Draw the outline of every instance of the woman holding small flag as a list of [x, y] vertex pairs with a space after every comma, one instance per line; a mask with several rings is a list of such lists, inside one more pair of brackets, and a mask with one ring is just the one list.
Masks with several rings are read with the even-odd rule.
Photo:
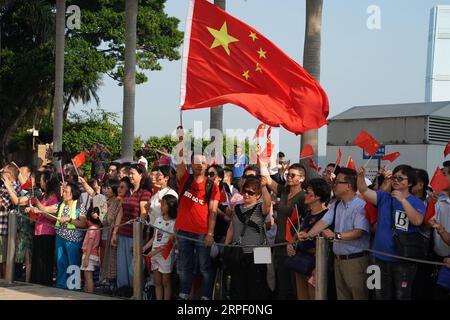
[[[407, 165], [400, 165], [394, 169], [391, 181], [393, 191], [389, 193], [382, 191], [377, 192], [368, 188], [364, 179], [365, 169], [361, 168], [358, 173], [358, 189], [366, 201], [378, 207], [378, 216], [377, 227], [372, 248], [378, 251], [410, 258], [425, 258], [420, 256], [424, 248], [420, 246], [423, 237], [420, 233], [420, 227], [424, 221], [425, 207], [422, 201], [411, 194], [413, 188], [417, 182], [417, 176], [413, 168]], [[375, 253], [375, 264], [381, 268], [381, 288], [376, 290], [376, 300], [410, 300], [412, 296], [412, 286], [417, 270], [417, 264], [415, 263], [384, 255]], [[417, 245], [412, 248], [409, 244], [413, 242]]]
[[[307, 209], [304, 202], [305, 194], [303, 187], [306, 180], [306, 169], [301, 165], [297, 163], [290, 166], [288, 170], [287, 181], [286, 186], [279, 185], [269, 177], [265, 162], [261, 162], [261, 169], [262, 175], [268, 179], [268, 185], [272, 192], [281, 196], [274, 207], [276, 214], [275, 222], [277, 225], [277, 235], [274, 243], [288, 242], [292, 243], [293, 237], [293, 227], [297, 228], [300, 223], [300, 219], [304, 216]], [[274, 247], [274, 262], [278, 292], [278, 299], [283, 300], [292, 300], [296, 298], [295, 289], [295, 276], [293, 271], [286, 267], [285, 262], [288, 255], [288, 250], [294, 250], [291, 244], [287, 250], [284, 246]]]

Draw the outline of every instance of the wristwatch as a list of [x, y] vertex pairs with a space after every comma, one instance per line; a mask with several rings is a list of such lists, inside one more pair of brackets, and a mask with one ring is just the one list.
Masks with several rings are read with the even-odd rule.
[[338, 232], [335, 232], [336, 238], [338, 240], [342, 240], [342, 234]]

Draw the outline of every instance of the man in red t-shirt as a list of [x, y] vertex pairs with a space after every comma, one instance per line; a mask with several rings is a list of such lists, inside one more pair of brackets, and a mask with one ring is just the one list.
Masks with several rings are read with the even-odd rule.
[[[202, 241], [193, 241], [178, 237], [177, 239], [179, 252], [180, 280], [180, 291], [179, 298], [185, 300], [188, 298], [191, 290], [194, 273], [194, 265], [195, 259], [198, 259], [200, 270], [202, 277], [202, 299], [210, 299], [211, 295], [213, 279], [212, 268], [210, 256], [210, 248], [214, 241], [214, 230], [218, 205], [220, 198], [220, 194], [218, 186], [212, 182], [210, 198], [208, 203], [206, 191], [208, 179], [205, 174], [207, 166], [206, 158], [202, 155], [194, 155], [191, 160], [191, 166], [193, 174], [191, 180], [184, 161], [176, 166], [178, 188], [180, 192], [178, 212], [175, 227], [178, 235]], [[185, 184], [190, 181], [189, 185], [186, 189]], [[179, 140], [182, 141], [182, 135]]]

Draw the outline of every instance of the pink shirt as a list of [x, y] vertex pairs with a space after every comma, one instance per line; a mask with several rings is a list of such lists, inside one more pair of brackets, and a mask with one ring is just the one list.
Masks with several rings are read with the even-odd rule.
[[91, 239], [93, 240], [93, 246], [90, 255], [98, 256], [98, 250], [100, 242], [101, 237], [101, 233], [98, 227], [99, 226], [92, 225], [88, 228], [82, 247], [82, 251], [84, 255], [87, 251], [88, 240]]
[[[42, 224], [43, 223], [51, 225], [55, 224], [56, 220], [48, 218], [43, 214], [40, 214], [37, 218], [35, 226], [35, 236], [48, 235], [55, 235], [55, 230], [53, 227]], [[58, 198], [54, 195], [53, 195], [48, 199], [41, 202], [45, 206], [50, 206], [54, 205], [58, 203]]]

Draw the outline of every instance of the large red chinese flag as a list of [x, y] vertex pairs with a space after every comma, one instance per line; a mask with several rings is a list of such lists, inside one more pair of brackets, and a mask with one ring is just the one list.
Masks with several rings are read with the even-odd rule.
[[82, 151], [73, 158], [72, 159], [73, 164], [77, 169], [86, 162], [86, 155], [85, 151]]
[[382, 145], [369, 134], [366, 131], [362, 130], [359, 135], [358, 135], [354, 141], [354, 144], [358, 146], [372, 156], [374, 156], [379, 148]]
[[299, 65], [256, 30], [205, 0], [190, 0], [184, 41], [181, 95], [181, 109], [186, 110], [213, 107], [229, 103], [242, 107], [262, 122], [274, 127], [282, 126], [295, 134], [300, 134], [307, 130], [319, 128], [326, 124], [329, 108], [327, 95], [318, 83]]

